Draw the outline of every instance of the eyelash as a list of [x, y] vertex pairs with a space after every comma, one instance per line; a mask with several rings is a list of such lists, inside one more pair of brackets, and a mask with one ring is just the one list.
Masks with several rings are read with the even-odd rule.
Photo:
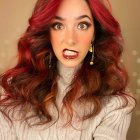
[[[91, 23], [87, 22], [80, 22], [77, 27], [78, 29], [83, 30], [87, 30], [91, 25]], [[62, 30], [64, 27], [62, 23], [58, 22], [54, 22], [51, 26], [52, 29], [57, 30]], [[84, 29], [79, 27], [81, 25], [87, 26], [84, 28]], [[59, 26], [60, 28], [57, 27]], [[60, 26], [61, 26], [62, 27], [60, 27]]]
[[51, 26], [52, 29], [56, 30], [60, 30], [62, 29], [58, 29], [57, 26], [60, 25], [58, 26], [63, 26], [63, 24], [58, 22], [54, 22]]
[[91, 25], [91, 23], [87, 22], [81, 22], [77, 25], [80, 26], [78, 25], [82, 25], [86, 26], [86, 28], [81, 30], [87, 30]]

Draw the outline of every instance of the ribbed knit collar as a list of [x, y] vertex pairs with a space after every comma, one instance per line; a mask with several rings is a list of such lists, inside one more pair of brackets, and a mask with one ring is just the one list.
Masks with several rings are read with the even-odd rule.
[[76, 72], [77, 72], [77, 71], [81, 66], [81, 64], [77, 65], [79, 66], [73, 67], [67, 67], [60, 62], [57, 63], [58, 72], [62, 81], [65, 83], [63, 84], [69, 85], [74, 77]]

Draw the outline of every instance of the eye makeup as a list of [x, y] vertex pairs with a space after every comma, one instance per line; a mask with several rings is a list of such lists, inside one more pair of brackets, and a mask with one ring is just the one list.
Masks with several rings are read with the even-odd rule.
[[55, 30], [62, 30], [64, 27], [62, 23], [58, 22], [55, 22], [51, 24], [51, 28]]

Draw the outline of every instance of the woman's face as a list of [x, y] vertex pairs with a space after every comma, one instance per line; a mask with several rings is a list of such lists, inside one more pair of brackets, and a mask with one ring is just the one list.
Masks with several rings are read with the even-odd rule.
[[68, 67], [74, 67], [80, 64], [84, 59], [87, 54], [92, 41], [94, 36], [94, 25], [92, 15], [88, 5], [85, 0], [62, 0], [62, 1], [58, 10], [55, 17], [53, 18], [50, 30], [50, 37], [52, 46], [55, 54], [58, 60], [59, 61], [64, 65]]

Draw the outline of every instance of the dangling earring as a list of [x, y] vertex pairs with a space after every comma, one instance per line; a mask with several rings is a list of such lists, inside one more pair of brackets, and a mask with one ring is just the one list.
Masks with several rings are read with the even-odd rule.
[[94, 45], [92, 41], [90, 48], [89, 47], [89, 52], [91, 52], [92, 53], [90, 63], [90, 65], [93, 65], [94, 64], [93, 60], [94, 62]]

